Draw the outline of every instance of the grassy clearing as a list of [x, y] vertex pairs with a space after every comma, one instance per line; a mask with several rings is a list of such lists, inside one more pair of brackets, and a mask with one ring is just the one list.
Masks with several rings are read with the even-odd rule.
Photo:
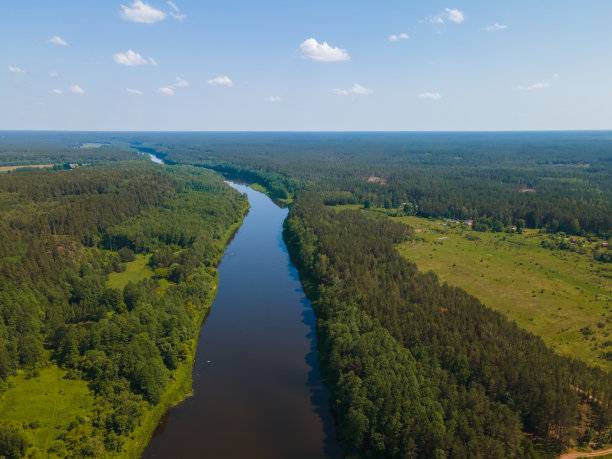
[[66, 372], [54, 365], [40, 370], [38, 377], [27, 379], [25, 371], [19, 371], [16, 376], [9, 378], [9, 388], [2, 395], [0, 402], [0, 419], [16, 421], [25, 425], [31, 425], [35, 428], [28, 428], [33, 446], [45, 455], [48, 448], [60, 432], [65, 431], [69, 424], [78, 416], [89, 417], [94, 405], [94, 398], [85, 381], [64, 379]]
[[24, 168], [41, 168], [39, 169], [47, 168], [51, 168], [55, 165], [51, 164], [47, 164], [43, 165], [29, 165], [9, 166], [4, 166], [0, 167], [0, 172], [6, 172]]
[[108, 286], [111, 288], [122, 290], [129, 282], [135, 283], [142, 280], [150, 278], [153, 276], [153, 272], [148, 265], [150, 255], [137, 254], [134, 261], [126, 263], [126, 271], [119, 273], [109, 273]]
[[[406, 223], [416, 229], [415, 240], [399, 246], [400, 253], [413, 262], [423, 271], [433, 270], [442, 282], [461, 287], [490, 307], [503, 313], [520, 326], [542, 337], [549, 346], [559, 352], [612, 371], [612, 362], [603, 357], [603, 353], [612, 351], [612, 265], [594, 262], [590, 256], [569, 251], [544, 249], [540, 243], [549, 236], [532, 230], [522, 234], [508, 233], [476, 232], [461, 224], [415, 217], [397, 217], [396, 220]], [[361, 208], [356, 206], [337, 206], [337, 208]]]
[[403, 244], [399, 247], [400, 252], [424, 271], [433, 270], [443, 282], [459, 286], [480, 299], [485, 304], [503, 313], [522, 327], [540, 336], [556, 351], [612, 370], [612, 362], [601, 357], [603, 353], [612, 350], [612, 346], [603, 347], [612, 340], [612, 280], [608, 276], [612, 267], [594, 262], [589, 256], [571, 252], [543, 248], [540, 244], [547, 236], [532, 230], [525, 234], [478, 232], [472, 231], [463, 225], [412, 217], [401, 217], [400, 220], [419, 230], [414, 241]]

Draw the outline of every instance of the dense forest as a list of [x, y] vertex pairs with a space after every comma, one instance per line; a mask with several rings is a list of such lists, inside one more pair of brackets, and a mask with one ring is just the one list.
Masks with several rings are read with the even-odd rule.
[[[20, 372], [35, 380], [47, 367], [57, 365], [67, 371], [67, 378], [86, 381], [96, 398], [94, 410], [87, 416], [76, 416], [66, 428], [55, 432], [47, 451], [37, 452], [62, 457], [98, 457], [105, 454], [125, 456], [146, 445], [134, 445], [134, 431], [144, 423], [156, 424], [149, 419], [152, 409], [163, 399], [170, 383], [178, 378], [177, 368], [189, 375], [199, 324], [214, 295], [217, 265], [232, 227], [236, 227], [248, 207], [246, 199], [225, 184], [219, 175], [206, 170], [183, 167], [169, 168], [138, 162], [55, 171], [26, 171], [0, 175], [0, 378], [0, 391], [11, 391], [13, 374]], [[35, 454], [40, 445], [35, 445], [36, 430], [45, 427], [36, 421], [27, 427], [3, 418], [0, 423], [0, 456], [20, 457], [31, 447], [28, 454]], [[110, 287], [108, 276], [123, 273], [136, 256], [147, 260], [149, 276], [137, 282], [127, 281], [122, 289]]]
[[538, 338], [522, 330], [460, 289], [439, 284], [434, 273], [419, 273], [414, 265], [402, 258], [392, 244], [411, 238], [410, 229], [406, 226], [353, 211], [338, 211], [325, 207], [316, 193], [299, 194], [285, 225], [285, 239], [304, 278], [312, 285], [310, 290], [318, 320], [317, 326], [323, 375], [331, 392], [332, 407], [338, 419], [340, 440], [348, 457], [537, 457], [529, 437], [543, 441], [551, 448], [587, 438], [605, 443], [610, 441], [612, 416], [612, 377], [577, 361], [556, 355]]
[[[569, 446], [612, 443], [612, 375], [551, 351], [542, 341], [460, 289], [440, 283], [433, 272], [422, 273], [394, 247], [415, 237], [411, 228], [381, 215], [410, 215], [472, 220], [474, 231], [505, 231], [538, 228], [563, 245], [566, 235], [581, 235], [599, 242], [592, 263], [609, 262], [610, 247], [600, 242], [612, 236], [612, 156], [608, 132], [543, 132], [537, 133], [111, 133], [65, 133], [57, 140], [58, 161], [86, 162], [90, 144], [118, 157], [136, 152], [155, 153], [169, 164], [198, 166], [187, 170], [138, 167], [79, 168], [71, 171], [11, 173], [0, 180], [3, 218], [0, 222], [0, 275], [8, 281], [0, 290], [5, 305], [0, 362], [3, 381], [18, 369], [32, 371], [53, 361], [83, 380], [104, 400], [95, 419], [80, 419], [58, 438], [57, 451], [74, 450], [81, 454], [120, 450], [146, 409], [158, 402], [174, 370], [193, 351], [194, 318], [207, 302], [225, 230], [238, 220], [246, 205], [237, 194], [229, 192], [208, 169], [259, 184], [272, 197], [292, 204], [283, 235], [317, 313], [318, 355], [338, 427], [339, 440], [347, 457], [551, 457]], [[22, 154], [29, 164], [44, 164], [44, 132], [23, 143], [15, 133], [12, 146], [0, 152], [3, 165]], [[131, 258], [145, 255], [152, 276], [115, 291], [108, 286], [108, 276], [122, 271]], [[26, 448], [28, 435], [21, 426], [5, 424], [0, 434], [0, 443]], [[377, 208], [377, 213], [333, 208], [341, 203]]]

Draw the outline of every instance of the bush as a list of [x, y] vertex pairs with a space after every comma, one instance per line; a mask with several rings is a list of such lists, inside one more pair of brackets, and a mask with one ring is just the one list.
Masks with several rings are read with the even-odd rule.
[[135, 257], [134, 253], [131, 249], [127, 247], [122, 247], [118, 252], [119, 258], [121, 262], [129, 262], [134, 261]]

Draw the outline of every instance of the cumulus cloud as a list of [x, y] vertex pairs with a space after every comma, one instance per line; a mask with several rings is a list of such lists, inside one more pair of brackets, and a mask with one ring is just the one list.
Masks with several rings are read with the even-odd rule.
[[126, 87], [126, 91], [131, 94], [140, 95], [144, 94], [143, 93], [143, 92], [137, 89], [127, 88]]
[[166, 18], [166, 13], [151, 6], [152, 5], [147, 4], [140, 0], [134, 0], [131, 6], [121, 5], [122, 9], [120, 13], [121, 17], [126, 20], [139, 23], [153, 24], [163, 20]]
[[68, 43], [57, 35], [56, 35], [46, 40], [46, 43], [53, 44], [55, 44], [63, 46], [68, 46]]
[[176, 88], [181, 88], [188, 87], [189, 83], [185, 80], [179, 76], [176, 79], [175, 83], [168, 85], [169, 86], [159, 88], [158, 91], [159, 93], [170, 96], [173, 96], [177, 93], [173, 90]]
[[408, 34], [404, 33], [399, 33], [401, 34], [393, 34], [389, 36], [389, 41], [394, 42], [400, 41], [401, 40], [405, 40], [410, 38]]
[[85, 93], [85, 92], [80, 86], [76, 85], [73, 85], [69, 87], [69, 90], [74, 94], [81, 95]]
[[433, 24], [443, 24], [447, 21], [453, 22], [458, 24], [463, 22], [465, 18], [463, 12], [457, 9], [445, 8], [443, 11], [436, 15], [429, 18], [428, 17], [428, 21]]
[[26, 72], [22, 69], [18, 67], [14, 67], [9, 65], [8, 68], [10, 72], [15, 73], [24, 73]]
[[121, 65], [130, 66], [145, 65], [150, 63], [138, 53], [131, 50], [129, 50], [123, 53], [117, 53], [112, 56], [115, 62]]
[[334, 89], [334, 93], [337, 95], [347, 96], [352, 94], [357, 95], [369, 95], [373, 93], [373, 91], [359, 84], [355, 83], [352, 88], [348, 89]]
[[151, 57], [148, 58], [148, 59], [151, 64], [151, 65], [155, 66], [158, 66], [158, 64], [156, 60]]
[[301, 43], [300, 48], [302, 52], [302, 57], [322, 62], [350, 61], [350, 57], [348, 53], [345, 49], [330, 46], [327, 42], [319, 43], [315, 38], [310, 38]]
[[158, 91], [159, 93], [170, 96], [174, 96], [175, 94], [174, 90], [172, 88], [168, 87], [162, 87], [158, 89]]
[[214, 86], [222, 85], [225, 86], [232, 87], [233, 83], [231, 79], [227, 76], [218, 76], [218, 77], [208, 80], [208, 84]]
[[281, 97], [277, 96], [269, 96], [265, 98], [265, 102], [276, 103], [274, 102], [279, 102], [282, 100]]
[[509, 26], [496, 23], [492, 25], [485, 26], [484, 30], [490, 32], [498, 31], [500, 30], [504, 30], [508, 28], [508, 27]]
[[180, 13], [180, 10], [176, 4], [172, 1], [167, 1], [167, 4], [171, 7], [172, 11], [171, 10], [169, 14], [174, 18], [180, 20], [185, 19], [186, 15]]
[[63, 94], [61, 93], [63, 92], [59, 89], [53, 89], [49, 91], [50, 94], [59, 95]]
[[49, 72], [48, 75], [53, 78], [57, 77], [59, 76], [58, 72], [57, 72], [51, 71], [53, 72]]
[[438, 100], [442, 99], [442, 95], [440, 93], [434, 92], [426, 92], [419, 95], [419, 99], [426, 100]]
[[538, 82], [540, 83], [536, 83], [528, 85], [522, 86], [524, 85], [518, 86], [519, 91], [520, 90], [532, 90], [543, 89], [548, 87], [551, 85], [547, 82]]
[[182, 79], [180, 76], [176, 78], [176, 82], [172, 85], [170, 85], [171, 88], [178, 87], [188, 87], [189, 85], [189, 84], [186, 80]]

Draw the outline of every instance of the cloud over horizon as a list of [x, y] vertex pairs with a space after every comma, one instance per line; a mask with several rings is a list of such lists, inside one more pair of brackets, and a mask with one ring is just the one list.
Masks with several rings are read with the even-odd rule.
[[[139, 54], [130, 49], [123, 53], [117, 53], [113, 55], [114, 61], [118, 64], [126, 66], [132, 66], [145, 65], [151, 63], [146, 59]], [[150, 58], [153, 65], [158, 65], [155, 61]]]
[[74, 94], [80, 95], [85, 94], [85, 91], [78, 85], [73, 85], [69, 87], [69, 90]]
[[302, 57], [321, 62], [330, 62], [349, 61], [350, 57], [347, 51], [338, 47], [332, 47], [327, 42], [319, 43], [315, 38], [309, 38], [300, 44], [300, 48], [302, 52]]
[[534, 84], [526, 85], [522, 85], [518, 86], [519, 91], [520, 90], [525, 90], [529, 91], [532, 90], [542, 89], [546, 88], [550, 86], [550, 83], [546, 82], [539, 82]]
[[15, 73], [25, 73], [25, 70], [22, 69], [18, 67], [14, 67], [9, 65], [8, 68], [10, 72]]
[[496, 31], [503, 30], [507, 29], [509, 27], [506, 25], [504, 25], [496, 23], [492, 25], [485, 26], [484, 30], [490, 32]]
[[401, 34], [394, 34], [390, 35], [388, 39], [392, 42], [396, 42], [402, 40], [406, 40], [410, 38], [408, 34], [404, 33], [399, 33]]
[[463, 22], [465, 18], [464, 14], [461, 10], [455, 9], [445, 8], [443, 11], [436, 15], [429, 18], [428, 17], [428, 21], [433, 24], [437, 24], [441, 25], [448, 21], [458, 24]]
[[121, 5], [121, 10], [120, 14], [123, 19], [133, 22], [140, 23], [153, 24], [157, 22], [162, 21], [166, 18], [166, 13], [153, 7], [150, 5], [145, 3], [141, 0], [134, 0], [131, 6]]
[[68, 46], [68, 43], [57, 35], [56, 35], [46, 40], [46, 43], [52, 44], [56, 44], [62, 46]]
[[216, 86], [220, 86], [218, 85], [232, 87], [233, 83], [231, 79], [226, 75], [224, 76], [219, 76], [215, 78], [211, 79], [207, 81], [209, 85]]
[[442, 99], [442, 95], [440, 93], [434, 92], [426, 92], [419, 95], [418, 98], [422, 100], [440, 100]]
[[334, 93], [337, 95], [346, 96], [353, 94], [354, 95], [369, 95], [373, 94], [373, 91], [357, 83], [356, 83], [349, 89], [334, 89]]

